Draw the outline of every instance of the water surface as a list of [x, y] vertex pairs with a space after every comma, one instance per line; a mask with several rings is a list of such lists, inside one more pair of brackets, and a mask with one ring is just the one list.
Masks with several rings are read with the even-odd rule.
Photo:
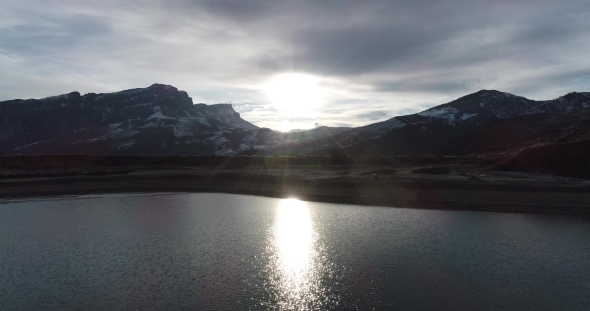
[[387, 309], [412, 310], [590, 310], [590, 220], [579, 216], [536, 215], [404, 209], [331, 204], [225, 194], [111, 195], [15, 202], [0, 205], [0, 310], [76, 309], [99, 310], [152, 310], [175, 309], [247, 310], [268, 309], [296, 310], [317, 309], [353, 310]]

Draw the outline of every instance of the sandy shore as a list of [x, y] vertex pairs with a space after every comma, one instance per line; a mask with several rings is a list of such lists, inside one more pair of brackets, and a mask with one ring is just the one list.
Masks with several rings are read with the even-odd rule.
[[590, 213], [590, 183], [586, 181], [535, 174], [496, 172], [484, 172], [473, 175], [464, 174], [469, 170], [473, 171], [474, 167], [452, 167], [449, 174], [435, 175], [411, 173], [414, 167], [397, 168], [376, 175], [372, 174], [384, 168], [363, 167], [359, 168], [333, 167], [320, 169], [311, 167], [296, 167], [271, 169], [265, 168], [218, 169], [205, 167], [181, 169], [138, 169], [126, 174], [99, 176], [85, 176], [6, 178], [0, 179], [0, 201], [53, 196], [110, 193], [153, 192], [210, 192], [255, 195], [280, 198], [293, 197], [309, 201], [399, 207], [526, 213], [552, 213], [585, 214]]

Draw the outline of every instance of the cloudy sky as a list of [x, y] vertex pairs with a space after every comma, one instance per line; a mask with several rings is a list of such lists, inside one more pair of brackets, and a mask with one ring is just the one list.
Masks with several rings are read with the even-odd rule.
[[38, 98], [75, 91], [100, 93], [147, 86], [156, 82], [170, 84], [188, 92], [195, 103], [232, 103], [245, 119], [257, 125], [282, 130], [313, 127], [318, 124], [333, 126], [358, 126], [386, 119], [397, 115], [417, 112], [481, 89], [496, 89], [534, 99], [550, 99], [572, 91], [590, 91], [590, 1], [586, 0], [452, 0], [448, 1], [406, 0], [319, 0], [302, 1], [280, 0], [128, 0], [124, 1], [26, 0], [0, 0], [0, 100], [19, 98]]

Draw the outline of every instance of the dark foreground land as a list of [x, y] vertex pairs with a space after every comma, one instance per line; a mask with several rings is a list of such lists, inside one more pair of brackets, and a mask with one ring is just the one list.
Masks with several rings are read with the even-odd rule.
[[311, 156], [307, 157], [215, 157], [211, 156], [179, 157], [133, 156], [0, 156], [0, 201], [36, 197], [109, 193], [144, 192], [213, 192], [256, 195], [275, 197], [294, 197], [305, 200], [339, 203], [401, 207], [531, 213], [590, 213], [590, 181], [529, 172], [495, 171], [492, 160], [473, 157], [364, 157], [360, 158]]

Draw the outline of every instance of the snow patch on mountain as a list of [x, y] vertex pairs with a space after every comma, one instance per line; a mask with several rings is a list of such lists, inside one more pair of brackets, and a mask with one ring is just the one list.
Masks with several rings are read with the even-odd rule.
[[157, 111], [157, 112], [149, 116], [148, 119], [169, 119], [176, 120], [175, 118], [164, 116], [161, 111]]
[[470, 114], [468, 113], [463, 113], [461, 117], [461, 120], [465, 120], [470, 118], [475, 117], [479, 114], [477, 113]]
[[124, 143], [119, 143], [117, 146], [117, 150], [122, 151], [129, 149], [138, 144], [136, 143], [138, 142], [131, 140], [133, 141], [122, 142]]
[[376, 136], [388, 131], [401, 127], [405, 126], [406, 124], [396, 118], [391, 118], [391, 119], [363, 127], [362, 128], [366, 130], [370, 137], [371, 136]]
[[459, 113], [459, 110], [455, 108], [451, 107], [446, 107], [442, 108], [437, 108], [418, 113], [418, 115], [432, 119], [433, 118], [437, 119], [441, 119], [445, 122], [451, 125], [455, 123], [456, 118]]
[[40, 144], [39, 143], [39, 141], [36, 141], [36, 142], [24, 145], [20, 147], [14, 148], [15, 151], [26, 148]]
[[82, 140], [80, 140], [70, 143], [70, 145], [74, 145], [82, 143], [92, 143], [94, 142], [106, 140], [110, 138], [108, 135], [105, 135], [101, 136], [93, 138]]

